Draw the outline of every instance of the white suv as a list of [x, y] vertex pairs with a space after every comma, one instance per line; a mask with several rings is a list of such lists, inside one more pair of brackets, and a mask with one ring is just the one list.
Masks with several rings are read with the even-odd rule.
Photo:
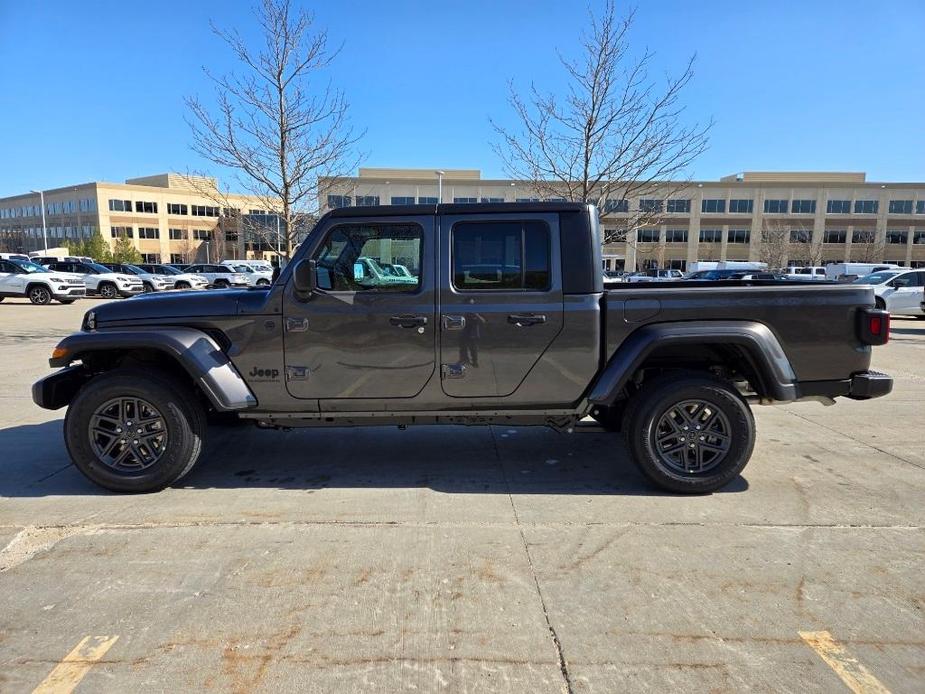
[[112, 272], [109, 268], [90, 262], [80, 262], [65, 261], [49, 263], [48, 267], [54, 271], [73, 273], [82, 276], [88, 294], [96, 294], [108, 299], [112, 299], [119, 296], [127, 297], [142, 293], [144, 288], [142, 282], [138, 277]]
[[911, 315], [921, 319], [925, 319], [925, 313], [921, 305], [925, 280], [925, 268], [914, 270], [887, 270], [873, 273], [854, 280], [853, 284], [865, 284], [873, 286], [878, 308], [884, 308], [893, 314], [902, 315]]
[[187, 289], [204, 289], [208, 287], [209, 282], [204, 277], [197, 275], [185, 272], [169, 265], [163, 264], [157, 264], [141, 263], [136, 266], [150, 274], [162, 277], [168, 282], [172, 284], [172, 288], [180, 290]]
[[242, 273], [248, 281], [249, 286], [264, 286], [268, 287], [272, 281], [272, 268], [268, 272], [248, 263], [233, 261], [223, 261], [221, 264], [226, 266], [237, 272]]
[[244, 274], [235, 271], [230, 267], [220, 264], [199, 264], [189, 266], [185, 268], [186, 272], [202, 276], [209, 282], [210, 286], [215, 288], [246, 287], [250, 284], [247, 278]]
[[44, 305], [49, 303], [54, 299], [65, 304], [69, 304], [86, 295], [86, 289], [83, 279], [79, 276], [61, 272], [53, 272], [36, 263], [15, 259], [0, 259], [0, 301], [7, 297], [28, 297], [33, 304]]

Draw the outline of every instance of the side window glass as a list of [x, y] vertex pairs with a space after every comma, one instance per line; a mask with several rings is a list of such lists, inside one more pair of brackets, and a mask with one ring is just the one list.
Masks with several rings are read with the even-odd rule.
[[378, 225], [358, 224], [338, 226], [329, 233], [322, 247], [316, 254], [318, 288], [332, 291], [366, 291], [415, 292], [420, 285], [422, 241], [422, 229], [416, 224], [382, 224]]
[[541, 221], [507, 222], [465, 222], [454, 225], [452, 236], [452, 270], [454, 287], [463, 290], [517, 290], [542, 291], [550, 288], [550, 233], [547, 225]]

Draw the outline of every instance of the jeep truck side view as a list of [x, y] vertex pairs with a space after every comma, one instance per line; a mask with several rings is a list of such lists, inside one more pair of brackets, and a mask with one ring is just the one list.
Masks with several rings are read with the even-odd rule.
[[[49, 362], [61, 369], [33, 385], [33, 401], [49, 410], [68, 406], [63, 432], [72, 461], [88, 478], [113, 491], [157, 491], [183, 478], [201, 456], [209, 415], [227, 413], [265, 428], [432, 424], [549, 426], [562, 432], [623, 431], [631, 455], [654, 485], [676, 492], [701, 493], [718, 489], [740, 473], [752, 454], [756, 429], [749, 403], [878, 398], [892, 390], [891, 377], [870, 371], [871, 346], [887, 342], [890, 314], [875, 307], [873, 289], [862, 285], [750, 280], [699, 282], [624, 283], [603, 289], [599, 219], [595, 207], [577, 203], [492, 203], [342, 208], [322, 217], [269, 290], [155, 294], [101, 305], [86, 313], [80, 331], [60, 341]], [[401, 278], [374, 269], [401, 266]]]

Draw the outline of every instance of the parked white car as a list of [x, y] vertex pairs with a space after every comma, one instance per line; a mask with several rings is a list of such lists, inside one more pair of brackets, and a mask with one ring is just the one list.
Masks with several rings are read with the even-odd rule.
[[783, 274], [785, 279], [792, 280], [817, 281], [822, 281], [827, 280], [826, 271], [825, 267], [821, 266], [789, 266]]
[[831, 263], [826, 265], [826, 273], [828, 279], [845, 282], [853, 281], [855, 279], [877, 272], [885, 270], [902, 270], [901, 266], [890, 263], [865, 263], [848, 262], [844, 263]]
[[186, 272], [204, 277], [209, 282], [209, 286], [216, 288], [225, 288], [236, 287], [241, 288], [250, 286], [246, 275], [240, 272], [236, 272], [231, 268], [225, 265], [219, 264], [198, 264], [196, 265], [191, 265], [185, 268]]
[[137, 266], [126, 263], [99, 263], [114, 272], [129, 275], [133, 275], [142, 281], [143, 291], [147, 293], [167, 290], [173, 288], [173, 285], [164, 278], [158, 275], [151, 274]]
[[86, 295], [86, 287], [82, 277], [64, 272], [54, 272], [37, 263], [15, 259], [0, 259], [0, 301], [7, 297], [27, 297], [33, 304], [44, 305], [50, 303], [53, 299], [65, 304], [69, 304]]
[[680, 270], [651, 268], [640, 272], [634, 273], [625, 277], [625, 281], [630, 283], [647, 282], [663, 282], [678, 281], [683, 279], [683, 274]]
[[209, 281], [204, 277], [190, 273], [188, 273], [166, 264], [154, 264], [142, 263], [137, 266], [148, 273], [162, 277], [176, 289], [180, 290], [187, 289], [204, 289], [208, 287]]
[[921, 319], [925, 319], [925, 312], [922, 308], [923, 290], [925, 286], [925, 269], [913, 270], [887, 270], [873, 273], [854, 280], [852, 284], [865, 284], [873, 286], [876, 299], [876, 303], [879, 308], [884, 308], [892, 314], [903, 315], [911, 315]]
[[82, 277], [88, 294], [94, 294], [109, 299], [113, 299], [120, 296], [129, 297], [143, 292], [144, 288], [141, 280], [137, 276], [117, 273], [104, 266], [90, 262], [63, 261], [50, 263], [47, 267], [53, 271], [73, 273]]
[[221, 264], [232, 269], [234, 271], [243, 274], [247, 279], [249, 286], [269, 286], [272, 282], [272, 268], [268, 271], [256, 269], [259, 267], [241, 262], [233, 261], [223, 261]]

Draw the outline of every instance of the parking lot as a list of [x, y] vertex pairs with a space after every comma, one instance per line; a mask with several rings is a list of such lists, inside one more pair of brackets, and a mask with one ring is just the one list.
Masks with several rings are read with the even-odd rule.
[[719, 493], [697, 498], [655, 492], [634, 468], [619, 437], [601, 434], [561, 435], [545, 429], [443, 427], [262, 431], [246, 427], [213, 427], [203, 460], [178, 488], [143, 496], [114, 495], [95, 487], [70, 466], [61, 435], [62, 412], [42, 411], [31, 402], [30, 385], [48, 371], [47, 358], [58, 339], [72, 331], [95, 300], [43, 307], [8, 299], [0, 305], [0, 548], [0, 690], [99, 691], [374, 691], [419, 690], [559, 692], [651, 690], [840, 692], [851, 682], [898, 692], [925, 690], [925, 437], [925, 321], [894, 319], [891, 343], [875, 350], [873, 367], [895, 377], [894, 393], [874, 401], [757, 407], [758, 445], [744, 475]]

